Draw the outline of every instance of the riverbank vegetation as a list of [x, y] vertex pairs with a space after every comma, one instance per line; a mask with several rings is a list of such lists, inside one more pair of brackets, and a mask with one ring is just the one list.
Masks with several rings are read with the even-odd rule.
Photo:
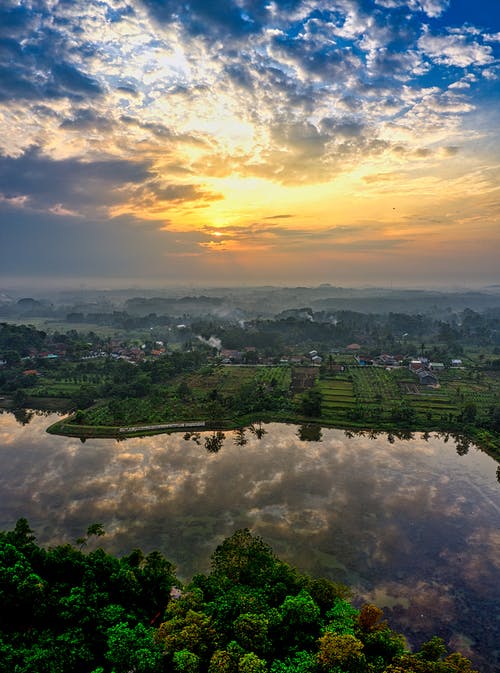
[[326, 579], [307, 577], [277, 558], [263, 540], [246, 530], [237, 531], [213, 552], [209, 574], [199, 574], [183, 586], [175, 575], [175, 567], [156, 550], [145, 555], [139, 548], [120, 559], [107, 553], [95, 543], [106, 533], [99, 524], [91, 525], [75, 545], [67, 544], [45, 549], [38, 545], [26, 519], [20, 519], [12, 531], [0, 533], [0, 673], [19, 671], [45, 673], [329, 673], [474, 673], [470, 661], [458, 653], [448, 653], [443, 641], [436, 637], [420, 645], [418, 652], [410, 653], [403, 636], [392, 630], [375, 604], [366, 604], [357, 609], [349, 601], [349, 588]]
[[[343, 315], [341, 325], [327, 321], [323, 314], [305, 319], [293, 314], [275, 320], [255, 321], [248, 325], [198, 320], [171, 330], [160, 339], [131, 342], [123, 334], [121, 340], [70, 330], [66, 333], [47, 333], [34, 327], [0, 324], [0, 405], [12, 407], [59, 408], [74, 411], [73, 416], [52, 430], [79, 436], [117, 436], [119, 428], [149, 426], [200, 422], [200, 427], [219, 429], [237, 428], [258, 421], [283, 421], [392, 432], [435, 431], [465, 435], [487, 450], [495, 459], [500, 459], [500, 362], [496, 313], [484, 315], [465, 310], [460, 327], [444, 323], [428, 325], [417, 316], [396, 315], [376, 316]], [[413, 329], [418, 340], [431, 337], [430, 343], [410, 343], [406, 331], [396, 340], [403, 327]], [[338, 340], [359, 337], [361, 328], [365, 343], [337, 347]], [[416, 374], [415, 363], [430, 380], [431, 386]], [[392, 346], [391, 354], [381, 353], [381, 346]]]

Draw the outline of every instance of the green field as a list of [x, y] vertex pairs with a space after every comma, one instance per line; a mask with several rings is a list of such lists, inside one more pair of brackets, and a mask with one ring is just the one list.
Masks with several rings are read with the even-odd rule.
[[[500, 398], [500, 378], [482, 371], [479, 377], [475, 371], [449, 370], [439, 375], [440, 383], [437, 387], [420, 385], [416, 376], [404, 368], [389, 369], [348, 365], [343, 372], [335, 373], [308, 367], [268, 366], [208, 365], [194, 372], [180, 374], [166, 382], [152, 385], [145, 396], [134, 398], [102, 400], [80, 414], [80, 425], [112, 429], [123, 425], [158, 424], [179, 421], [205, 421], [212, 427], [236, 427], [255, 420], [283, 420], [300, 423], [312, 421], [332, 426], [389, 430], [464, 432], [479, 439], [497, 455], [499, 442], [497, 435], [483, 431], [493, 407]], [[78, 392], [80, 383], [75, 380], [47, 380], [37, 385], [30, 394], [70, 398]], [[320, 411], [312, 416], [305, 415], [303, 402], [311, 389], [320, 392]]]

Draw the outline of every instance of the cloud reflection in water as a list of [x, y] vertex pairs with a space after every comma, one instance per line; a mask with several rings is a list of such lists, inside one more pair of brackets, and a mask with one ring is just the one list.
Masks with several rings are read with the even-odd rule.
[[223, 447], [218, 453], [209, 453], [199, 444], [176, 434], [117, 442], [113, 440], [77, 440], [44, 434], [48, 419], [35, 417], [29, 425], [19, 426], [9, 414], [0, 416], [2, 474], [0, 478], [0, 524], [5, 530], [23, 515], [29, 520], [42, 544], [73, 541], [93, 522], [103, 523], [107, 535], [98, 542], [114, 553], [125, 554], [133, 548], [159, 549], [176, 564], [183, 577], [208, 569], [208, 559], [216, 544], [236, 529], [247, 526], [265, 538], [281, 556], [303, 570], [352, 584], [359, 596], [385, 606], [393, 624], [405, 631], [416, 645], [431, 633], [438, 633], [450, 642], [466, 642], [486, 672], [491, 664], [481, 658], [494, 651], [495, 635], [486, 615], [500, 604], [500, 543], [500, 491], [496, 482], [494, 461], [473, 447], [466, 456], [458, 456], [453, 443], [437, 438], [387, 441], [386, 437], [347, 436], [340, 430], [324, 429], [321, 442], [300, 441], [296, 427], [271, 424], [260, 440], [250, 432], [241, 446], [228, 433]]

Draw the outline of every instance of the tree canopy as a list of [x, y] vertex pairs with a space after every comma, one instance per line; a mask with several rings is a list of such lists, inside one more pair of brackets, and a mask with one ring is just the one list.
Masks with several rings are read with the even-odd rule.
[[[382, 618], [382, 610], [371, 604], [356, 610], [349, 602], [349, 589], [326, 579], [316, 579], [303, 575], [276, 557], [269, 545], [246, 529], [238, 531], [219, 545], [213, 554], [210, 574], [196, 576], [184, 588], [176, 578], [174, 566], [156, 550], [146, 555], [137, 549], [119, 559], [99, 548], [86, 554], [69, 544], [44, 549], [38, 545], [26, 519], [20, 519], [12, 531], [0, 533], [0, 673], [301, 673], [473, 673], [471, 662], [458, 653], [449, 654], [440, 638], [433, 638], [414, 653], [408, 651], [403, 637], [392, 630]], [[100, 524], [91, 524], [86, 533], [100, 538], [104, 532]]]

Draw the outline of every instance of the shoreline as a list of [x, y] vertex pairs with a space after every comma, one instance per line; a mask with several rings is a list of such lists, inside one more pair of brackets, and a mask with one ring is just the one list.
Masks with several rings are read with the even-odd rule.
[[46, 430], [49, 434], [86, 439], [116, 439], [121, 440], [134, 437], [142, 437], [190, 431], [231, 431], [261, 423], [282, 423], [300, 426], [318, 426], [326, 428], [335, 428], [349, 432], [363, 432], [386, 433], [395, 437], [408, 438], [415, 432], [425, 433], [430, 432], [452, 436], [463, 441], [465, 445], [472, 443], [495, 460], [500, 463], [500, 440], [489, 432], [481, 429], [469, 428], [462, 432], [447, 428], [396, 427], [389, 424], [381, 424], [377, 426], [355, 423], [348, 424], [330, 423], [320, 418], [310, 418], [271, 413], [259, 415], [258, 420], [250, 416], [243, 416], [237, 419], [214, 421], [206, 420], [182, 420], [165, 423], [128, 426], [101, 426], [79, 425], [71, 422], [73, 414], [64, 418], [49, 426]]

